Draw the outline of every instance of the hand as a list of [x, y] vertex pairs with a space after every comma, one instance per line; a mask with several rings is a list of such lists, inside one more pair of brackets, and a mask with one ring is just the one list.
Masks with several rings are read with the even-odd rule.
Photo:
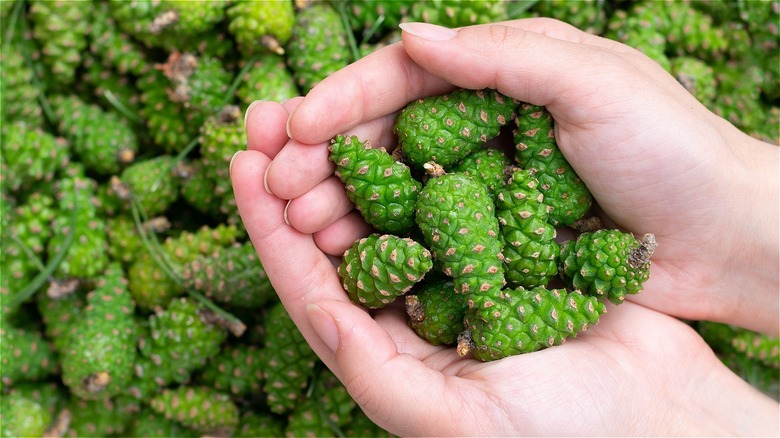
[[[549, 20], [526, 20], [502, 24], [459, 29], [448, 41], [429, 33], [427, 39], [405, 32], [403, 45], [392, 45], [331, 76], [305, 97], [284, 104], [262, 103], [247, 111], [248, 151], [236, 156], [231, 168], [234, 187], [242, 218], [278, 293], [308, 341], [345, 384], [364, 410], [383, 427], [400, 435], [647, 433], [761, 433], [744, 427], [763, 427], [776, 434], [766, 419], [776, 414], [776, 405], [754, 391], [723, 367], [691, 329], [668, 315], [728, 321], [751, 327], [777, 330], [777, 316], [765, 310], [776, 307], [777, 228], [771, 223], [777, 216], [775, 150], [750, 139], [702, 107], [666, 73], [638, 52]], [[377, 145], [392, 145], [391, 127], [395, 112], [417, 97], [444, 93], [455, 87], [490, 87], [523, 101], [546, 106], [556, 119], [559, 144], [610, 220], [632, 231], [655, 233], [660, 244], [645, 292], [606, 315], [592, 330], [553, 349], [485, 364], [459, 358], [453, 350], [433, 347], [421, 340], [406, 326], [404, 314], [392, 308], [370, 315], [349, 303], [336, 275], [332, 259], [369, 230], [350, 206], [328, 163], [325, 142], [338, 133], [350, 132]], [[752, 284], [758, 305], [739, 298], [737, 285]], [[731, 396], [744, 402], [745, 413], [736, 414], [723, 405]], [[751, 214], [769, 199], [769, 212]], [[432, 28], [411, 27], [407, 29], [421, 35]], [[755, 184], [759, 175], [772, 183]], [[728, 419], [752, 419], [739, 425]], [[272, 195], [259, 182], [263, 178]]]

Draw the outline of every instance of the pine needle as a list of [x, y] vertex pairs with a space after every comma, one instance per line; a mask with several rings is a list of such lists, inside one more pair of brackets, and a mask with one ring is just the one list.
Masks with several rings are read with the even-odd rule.
[[[9, 304], [9, 308], [14, 308], [25, 302], [29, 299], [44, 285], [46, 281], [50, 279], [66, 255], [75, 237], [75, 229], [77, 224], [79, 208], [79, 204], [75, 202], [70, 221], [70, 229], [72, 230], [66, 237], [62, 247], [56, 254], [29, 284], [11, 298]], [[77, 188], [73, 190], [77, 192]]]
[[155, 234], [146, 229], [144, 225], [148, 220], [148, 218], [139, 202], [131, 194], [131, 206], [133, 218], [138, 232], [146, 249], [153, 258], [155, 262], [166, 275], [182, 289], [186, 290], [187, 294], [217, 315], [226, 322], [226, 326], [235, 336], [240, 337], [244, 332], [246, 327], [241, 320], [218, 306], [210, 300], [198, 292], [184, 288], [183, 282], [180, 274], [174, 265], [165, 253]]
[[109, 90], [104, 90], [102, 94], [103, 96], [116, 111], [126, 118], [134, 123], [138, 124], [142, 124], [143, 120], [136, 114], [132, 111], [117, 98], [114, 93]]

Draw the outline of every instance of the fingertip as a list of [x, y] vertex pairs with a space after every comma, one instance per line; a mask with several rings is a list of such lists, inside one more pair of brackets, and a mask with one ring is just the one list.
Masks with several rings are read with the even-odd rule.
[[345, 251], [357, 240], [368, 235], [373, 232], [373, 228], [367, 224], [359, 212], [354, 210], [321, 230], [314, 233], [313, 236], [315, 243], [320, 250], [329, 255], [337, 257], [342, 257]]
[[308, 304], [305, 309], [307, 318], [316, 333], [332, 353], [335, 353], [338, 349], [341, 336], [338, 329], [337, 324], [332, 315], [316, 304]]
[[[315, 304], [315, 313], [322, 313], [315, 316], [325, 329], [322, 334], [328, 339], [322, 339], [327, 343], [331, 341], [332, 351], [336, 352], [338, 362], [344, 362], [353, 363], [356, 357], [371, 355], [371, 361], [383, 362], [388, 358], [397, 354], [396, 344], [390, 335], [370, 316], [366, 310], [345, 299], [346, 300], [323, 300]], [[333, 331], [324, 325], [329, 323], [324, 316], [332, 321]], [[337, 336], [332, 335], [335, 331]]]
[[335, 169], [335, 164], [329, 160], [328, 144], [324, 143], [315, 145], [303, 144], [295, 140], [289, 140], [274, 158], [274, 162], [268, 169], [265, 179], [265, 184], [269, 192], [283, 199], [292, 199], [302, 195], [332, 175]]
[[405, 33], [429, 41], [445, 41], [450, 40], [457, 35], [457, 29], [453, 29], [429, 23], [421, 22], [407, 22], [399, 24], [399, 28]]
[[260, 100], [254, 100], [254, 101], [250, 103], [250, 104], [245, 111], [244, 118], [244, 126], [246, 126], [248, 117], [249, 115], [252, 111], [254, 107], [255, 107], [263, 101]]
[[250, 106], [245, 113], [245, 128], [247, 136], [247, 149], [261, 152], [273, 159], [279, 151], [283, 148], [288, 138], [285, 129], [286, 122], [289, 117], [288, 111], [281, 103], [273, 101], [254, 101]]

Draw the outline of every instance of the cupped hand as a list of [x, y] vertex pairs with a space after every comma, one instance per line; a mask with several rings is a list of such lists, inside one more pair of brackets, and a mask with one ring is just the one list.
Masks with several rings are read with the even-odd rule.
[[[778, 236], [776, 150], [746, 136], [705, 109], [655, 63], [631, 48], [583, 33], [556, 21], [539, 19], [451, 30], [408, 24], [402, 43], [389, 46], [330, 76], [305, 97], [279, 104], [262, 101], [247, 112], [248, 150], [233, 158], [231, 173], [240, 214], [276, 290], [307, 340], [374, 421], [398, 435], [598, 434], [733, 434], [776, 433], [776, 403], [762, 396], [724, 368], [694, 331], [671, 316], [722, 321], [772, 333], [777, 332]], [[429, 346], [408, 328], [402, 311], [391, 308], [369, 314], [349, 302], [333, 266], [345, 249], [371, 231], [349, 203], [327, 159], [327, 143], [335, 134], [352, 133], [376, 146], [393, 147], [392, 125], [397, 111], [415, 98], [445, 93], [455, 88], [494, 88], [521, 101], [546, 106], [555, 118], [558, 143], [609, 219], [630, 232], [655, 232], [659, 244], [645, 291], [606, 314], [594, 328], [559, 347], [489, 363], [458, 357], [453, 349]], [[731, 412], [737, 404], [743, 412]]]
[[[393, 147], [392, 124], [397, 111], [416, 98], [445, 93], [456, 87], [476, 89], [488, 87], [525, 102], [545, 106], [556, 120], [556, 138], [566, 157], [591, 190], [601, 210], [614, 224], [638, 234], [654, 233], [659, 243], [646, 292], [630, 299], [676, 317], [726, 322], [776, 335], [780, 324], [779, 305], [777, 267], [780, 263], [778, 149], [747, 136], [705, 108], [654, 61], [626, 45], [588, 34], [552, 19], [530, 19], [453, 30], [414, 23], [406, 25], [402, 43], [385, 48], [332, 75], [315, 88], [292, 113], [286, 128], [298, 147], [286, 149], [267, 174], [266, 182], [272, 193], [291, 201], [289, 222], [302, 231], [314, 231], [351, 208], [342, 193], [333, 198], [336, 208], [330, 211], [310, 204], [323, 181], [338, 193], [327, 158], [326, 142], [337, 134], [357, 130], [375, 146]], [[324, 248], [343, 251], [350, 242], [335, 242], [323, 237]], [[303, 161], [317, 172], [297, 171]]]
[[[379, 425], [400, 436], [546, 435], [627, 434], [745, 435], [775, 432], [770, 419], [777, 405], [751, 388], [724, 367], [690, 327], [671, 317], [633, 303], [611, 306], [598, 325], [557, 347], [487, 363], [460, 357], [452, 347], [435, 347], [418, 337], [408, 326], [403, 310], [392, 306], [370, 314], [347, 299], [333, 264], [334, 260], [318, 241], [346, 242], [368, 231], [359, 216], [351, 212], [313, 233], [299, 231], [284, 220], [289, 201], [266, 192], [262, 179], [270, 164], [290, 145], [283, 124], [300, 99], [283, 104], [260, 102], [247, 114], [248, 150], [236, 155], [230, 165], [237, 205], [250, 236], [277, 292], [307, 341], [344, 384], [363, 410]], [[362, 133], [372, 137], [379, 135], [369, 130]]]

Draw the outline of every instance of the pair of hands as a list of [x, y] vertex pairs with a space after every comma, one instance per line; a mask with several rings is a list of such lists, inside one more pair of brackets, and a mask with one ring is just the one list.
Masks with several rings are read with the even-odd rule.
[[[231, 176], [241, 217], [278, 294], [308, 342], [331, 370], [340, 378], [363, 410], [379, 425], [398, 435], [737, 434], [778, 434], [777, 403], [754, 390], [723, 366], [696, 332], [677, 318], [719, 321], [778, 335], [778, 148], [750, 138], [706, 109], [657, 64], [633, 49], [549, 19], [529, 19], [453, 30], [419, 23], [404, 24], [403, 43], [391, 45], [330, 76], [303, 98], [254, 104], [246, 111], [247, 147], [231, 161]], [[493, 88], [518, 100], [546, 106], [555, 119], [558, 145], [592, 192], [607, 220], [636, 233], [654, 232], [659, 243], [645, 290], [603, 316], [597, 326], [558, 347], [487, 363], [459, 357], [453, 348], [433, 347], [408, 328], [403, 310], [391, 308], [369, 313], [348, 301], [334, 267], [344, 250], [371, 231], [351, 205], [328, 157], [327, 144], [336, 134], [349, 133], [380, 147], [395, 145], [392, 129], [397, 112], [415, 98], [446, 93], [456, 88]]]

